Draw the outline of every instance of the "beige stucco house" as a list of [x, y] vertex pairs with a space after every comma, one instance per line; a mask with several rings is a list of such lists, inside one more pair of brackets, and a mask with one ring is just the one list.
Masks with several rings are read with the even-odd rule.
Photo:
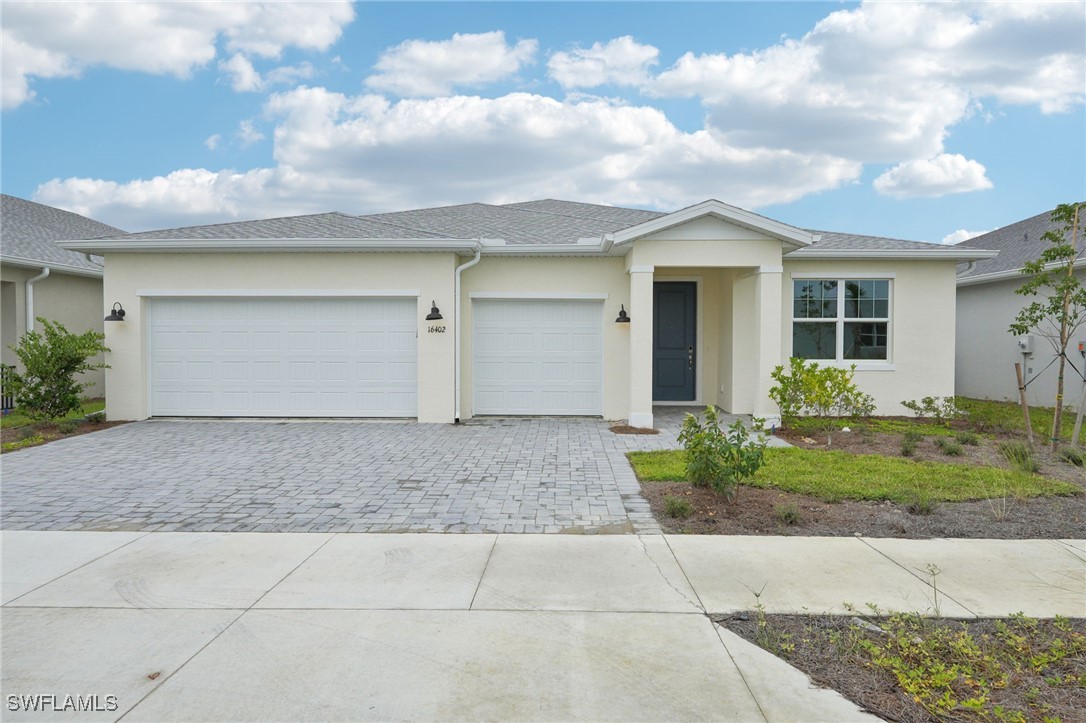
[[768, 396], [773, 368], [795, 354], [839, 365], [856, 364], [858, 385], [875, 396], [881, 413], [898, 413], [901, 399], [954, 393], [955, 277], [957, 262], [990, 257], [992, 252], [801, 229], [713, 200], [670, 213], [546, 200], [502, 205], [475, 204], [362, 216], [335, 213], [196, 227], [66, 242], [66, 248], [105, 256], [105, 303], [123, 305], [125, 321], [106, 323], [109, 357], [107, 414], [117, 420], [167, 416], [266, 417], [409, 417], [424, 422], [451, 422], [479, 415], [590, 415], [651, 427], [654, 404], [720, 405], [725, 410], [774, 418], [778, 412]]
[[[121, 230], [74, 213], [7, 195], [0, 195], [0, 342], [0, 361], [6, 365], [17, 365], [18, 359], [11, 349], [28, 329], [34, 329], [38, 316], [61, 323], [72, 333], [103, 330], [102, 280], [103, 276], [102, 259], [64, 249], [56, 242], [67, 239], [82, 239], [123, 234]], [[84, 379], [95, 384], [85, 392], [91, 396], [102, 396], [104, 392], [104, 374], [100, 369], [87, 374]]]
[[[1052, 222], [1050, 210], [971, 239], [960, 247], [996, 251], [999, 255], [993, 258], [978, 260], [962, 268], [957, 283], [956, 387], [959, 394], [974, 398], [1018, 401], [1019, 395], [1014, 364], [1021, 363], [1028, 384], [1026, 388], [1027, 401], [1032, 405], [1052, 406], [1055, 400], [1057, 372], [1054, 347], [1041, 332], [1021, 336], [1011, 335], [1009, 328], [1019, 311], [1033, 300], [1014, 293], [1027, 281], [1021, 270], [1026, 262], [1037, 259], [1045, 248], [1052, 244], [1041, 236], [1049, 230], [1060, 231]], [[1065, 375], [1065, 402], [1070, 406], [1077, 406], [1082, 382], [1073, 370], [1067, 369]], [[1086, 339], [1086, 332], [1080, 330], [1079, 338], [1072, 340], [1070, 360], [1079, 370], [1083, 369], [1082, 357], [1077, 352], [1077, 341]], [[1080, 258], [1076, 263], [1076, 276], [1086, 283], [1086, 259]]]

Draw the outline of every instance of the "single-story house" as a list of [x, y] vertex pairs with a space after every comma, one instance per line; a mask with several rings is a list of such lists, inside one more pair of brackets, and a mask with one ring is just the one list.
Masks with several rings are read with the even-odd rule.
[[[5, 365], [17, 366], [18, 359], [11, 349], [28, 329], [34, 329], [37, 316], [63, 324], [72, 333], [103, 330], [102, 259], [62, 248], [56, 241], [71, 239], [83, 239], [124, 234], [119, 229], [74, 213], [8, 195], [0, 195], [0, 330], [2, 334], [0, 360]], [[94, 397], [104, 394], [104, 375], [100, 369], [87, 374], [84, 379], [95, 384], [86, 392]]]
[[900, 400], [954, 393], [955, 275], [958, 262], [988, 258], [995, 252], [881, 238], [805, 230], [713, 200], [669, 213], [551, 200], [498, 205], [472, 204], [361, 216], [332, 213], [185, 228], [65, 242], [66, 248], [105, 255], [105, 304], [122, 304], [128, 316], [105, 325], [109, 354], [107, 414], [120, 420], [164, 416], [263, 417], [409, 417], [424, 422], [451, 422], [479, 415], [588, 415], [652, 426], [654, 404], [718, 405], [727, 411], [775, 418], [778, 410], [769, 398], [772, 370], [794, 355], [857, 368], [856, 379], [886, 413], [901, 413]]
[[[961, 269], [957, 282], [956, 386], [959, 395], [975, 398], [1018, 401], [1019, 395], [1014, 364], [1021, 361], [1027, 381], [1027, 401], [1031, 404], [1050, 406], [1054, 404], [1057, 376], [1054, 346], [1040, 333], [1017, 336], [1010, 333], [1009, 328], [1019, 311], [1038, 297], [1025, 297], [1015, 293], [1028, 279], [1021, 271], [1026, 262], [1036, 260], [1051, 243], [1041, 237], [1046, 231], [1062, 231], [1052, 222], [1050, 210], [966, 241], [959, 247], [997, 251], [997, 257], [977, 260]], [[1077, 374], [1068, 368], [1065, 374], [1065, 401], [1070, 407], [1078, 404], [1081, 381]], [[1079, 340], [1086, 340], [1086, 330], [1080, 330], [1079, 337], [1071, 341], [1069, 358], [1080, 371], [1083, 367], [1082, 358], [1077, 351]], [[1086, 260], [1080, 237], [1080, 258], [1075, 264], [1075, 275], [1086, 284]]]

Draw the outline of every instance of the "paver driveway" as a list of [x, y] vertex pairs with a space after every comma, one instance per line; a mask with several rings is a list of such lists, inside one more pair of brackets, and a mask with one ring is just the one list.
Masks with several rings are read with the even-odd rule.
[[614, 435], [604, 421], [583, 419], [490, 419], [457, 426], [393, 422], [150, 421], [130, 424], [3, 455], [2, 525], [3, 529], [103, 530], [556, 532], [573, 528], [659, 532], [624, 454], [628, 450], [674, 447], [679, 410], [661, 414], [663, 433], [655, 436]]

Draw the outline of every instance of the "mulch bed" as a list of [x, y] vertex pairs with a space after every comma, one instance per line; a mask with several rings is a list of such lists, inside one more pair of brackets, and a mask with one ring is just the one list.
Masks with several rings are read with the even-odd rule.
[[612, 433], [619, 434], [648, 435], [654, 435], [659, 434], [659, 431], [653, 428], [636, 427], [632, 426], [619, 424], [609, 428]]
[[[766, 615], [765, 619], [776, 640], [788, 640], [795, 648], [783, 654], [785, 661], [806, 673], [817, 685], [835, 690], [864, 709], [886, 720], [910, 723], [926, 723], [930, 721], [972, 721], [986, 719], [966, 710], [955, 711], [946, 716], [934, 716], [901, 689], [892, 673], [867, 664], [861, 654], [845, 655], [832, 641], [851, 629], [853, 621], [849, 617], [822, 615]], [[1066, 722], [1083, 720], [1086, 709], [1086, 687], [1074, 684], [1050, 685], [1044, 677], [1024, 665], [1022, 670], [1016, 671], [1007, 687], [992, 689], [988, 706], [1025, 712], [1028, 720], [1058, 719]], [[712, 616], [714, 621], [748, 640], [758, 644], [757, 612]], [[990, 619], [963, 621], [933, 618], [926, 624], [960, 630], [964, 627], [976, 639], [994, 634], [996, 622]], [[1078, 677], [1086, 676], [1086, 660], [1078, 656], [1068, 658], [1058, 664], [1056, 673]], [[1078, 635], [1086, 634], [1086, 619], [1073, 619], [1067, 622]], [[860, 629], [854, 633], [877, 642], [882, 633]], [[1041, 639], [1051, 632], [1052, 621], [1038, 621]]]
[[[642, 495], [649, 501], [654, 515], [666, 532], [696, 534], [899, 537], [904, 538], [930, 538], [941, 537], [1013, 539], [1036, 538], [1080, 538], [1086, 528], [1086, 495], [1025, 499], [1003, 498], [956, 503], [940, 502], [931, 514], [913, 514], [906, 505], [887, 501], [845, 501], [830, 503], [811, 497], [775, 490], [741, 486], [737, 502], [729, 505], [722, 496], [706, 488], [696, 488], [687, 483], [641, 483]], [[901, 434], [834, 432], [830, 438], [781, 429], [776, 434], [797, 447], [901, 457]], [[981, 438], [977, 446], [963, 445], [961, 456], [948, 456], [940, 451], [931, 436], [923, 438], [911, 459], [1004, 467], [1009, 467], [996, 446], [1001, 439]], [[1086, 492], [1086, 471], [1062, 461], [1038, 443], [1034, 453], [1042, 475], [1081, 485]], [[664, 499], [670, 496], [685, 499], [693, 510], [687, 518], [673, 518], [666, 515]], [[799, 518], [789, 522], [793, 506]]]
[[[33, 429], [32, 435], [43, 437], [42, 441], [27, 445], [19, 448], [24, 449], [67, 437], [76, 436], [113, 427], [128, 423], [124, 421], [89, 421], [81, 420], [74, 423], [74, 428], [70, 428], [70, 431], [61, 431], [60, 425], [44, 423], [0, 430], [0, 444], [20, 441], [32, 432], [28, 430]], [[2, 452], [8, 454], [20, 451], [16, 449]]]

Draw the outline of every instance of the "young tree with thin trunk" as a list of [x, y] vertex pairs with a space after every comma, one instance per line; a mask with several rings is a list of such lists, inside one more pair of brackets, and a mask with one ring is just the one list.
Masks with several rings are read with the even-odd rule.
[[1062, 420], [1066, 356], [1067, 349], [1086, 320], [1086, 290], [1074, 272], [1079, 256], [1080, 217], [1086, 209], [1086, 203], [1060, 204], [1052, 213], [1051, 220], [1057, 226], [1043, 234], [1041, 239], [1050, 243], [1036, 260], [1026, 263], [1020, 271], [1031, 277], [1015, 292], [1021, 296], [1040, 297], [1020, 310], [1009, 329], [1015, 336], [1033, 332], [1045, 338], [1053, 347], [1058, 359], [1057, 387], [1050, 444], [1054, 450], [1058, 447]]

